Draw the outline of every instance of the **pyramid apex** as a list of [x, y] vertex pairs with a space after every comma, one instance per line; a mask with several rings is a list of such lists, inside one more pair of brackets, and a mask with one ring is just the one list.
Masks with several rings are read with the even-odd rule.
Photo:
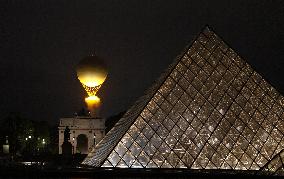
[[202, 33], [208, 37], [210, 37], [214, 34], [215, 34], [211, 27], [209, 25], [205, 25], [202, 31]]

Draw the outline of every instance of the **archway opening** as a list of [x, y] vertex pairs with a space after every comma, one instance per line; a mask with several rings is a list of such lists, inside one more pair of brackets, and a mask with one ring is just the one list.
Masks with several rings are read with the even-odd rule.
[[87, 154], [88, 152], [88, 139], [86, 135], [84, 134], [80, 134], [79, 136], [78, 134], [77, 140], [76, 153]]

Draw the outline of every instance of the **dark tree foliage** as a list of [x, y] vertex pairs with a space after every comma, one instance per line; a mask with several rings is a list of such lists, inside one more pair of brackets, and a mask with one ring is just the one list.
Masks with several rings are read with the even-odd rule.
[[8, 136], [10, 148], [10, 153], [20, 155], [32, 155], [37, 154], [48, 151], [48, 147], [50, 144], [50, 127], [46, 121], [33, 121], [25, 118], [18, 114], [11, 113], [5, 118], [1, 122], [1, 128], [0, 132], [1, 138], [1, 144], [3, 144], [5, 137]]
[[31, 121], [25, 118], [24, 118], [17, 114], [10, 114], [8, 117], [4, 118], [4, 119], [1, 123], [1, 135], [2, 143], [5, 136], [8, 136], [10, 147], [10, 151], [11, 153], [15, 153], [21, 151], [25, 148], [26, 145], [25, 138], [27, 138], [32, 135], [32, 134], [34, 131], [34, 129]]

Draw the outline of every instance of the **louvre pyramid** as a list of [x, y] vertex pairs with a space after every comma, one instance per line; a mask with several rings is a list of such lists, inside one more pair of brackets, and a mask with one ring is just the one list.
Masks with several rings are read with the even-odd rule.
[[271, 161], [268, 162], [261, 170], [265, 172], [265, 174], [272, 175], [284, 175], [284, 148], [280, 153], [275, 156], [274, 157]]
[[88, 155], [83, 164], [95, 167], [144, 168], [173, 168], [258, 170], [263, 166], [284, 148], [284, 141], [283, 137], [284, 129], [283, 115], [284, 98], [224, 42], [210, 28], [206, 27], [185, 51], [179, 56], [175, 60], [166, 71], [156, 82], [126, 113], [98, 145]]

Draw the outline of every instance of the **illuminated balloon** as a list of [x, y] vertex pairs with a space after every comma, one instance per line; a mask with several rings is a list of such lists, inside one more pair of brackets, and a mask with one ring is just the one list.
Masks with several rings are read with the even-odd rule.
[[92, 112], [90, 113], [94, 112], [94, 109], [98, 107], [100, 103], [100, 98], [95, 95], [105, 80], [107, 76], [107, 69], [105, 64], [102, 59], [96, 56], [88, 56], [86, 57], [80, 61], [76, 68], [77, 74], [77, 76], [82, 85], [88, 94], [89, 97], [85, 98], [85, 102], [87, 103], [88, 109]]
[[79, 62], [76, 69], [78, 78], [82, 84], [88, 87], [95, 87], [101, 85], [105, 80], [107, 76], [107, 69], [105, 64], [102, 59], [101, 59], [96, 56], [87, 56]]

